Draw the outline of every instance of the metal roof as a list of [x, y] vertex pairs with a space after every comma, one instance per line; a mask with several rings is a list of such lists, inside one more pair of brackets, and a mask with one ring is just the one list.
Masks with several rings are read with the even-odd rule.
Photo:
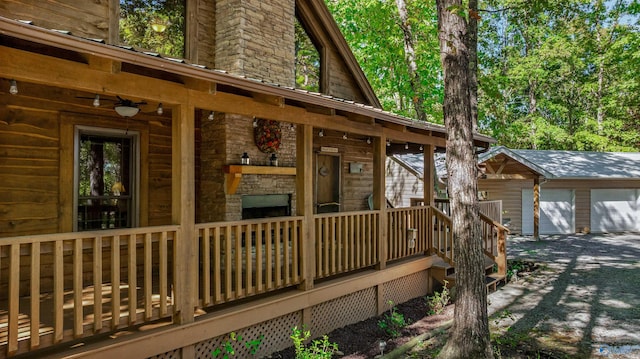
[[498, 155], [503, 154], [519, 162], [549, 179], [640, 179], [640, 152], [602, 152], [580, 151], [548, 150], [519, 150], [509, 149], [503, 146], [496, 146], [479, 156], [479, 162], [484, 162]]

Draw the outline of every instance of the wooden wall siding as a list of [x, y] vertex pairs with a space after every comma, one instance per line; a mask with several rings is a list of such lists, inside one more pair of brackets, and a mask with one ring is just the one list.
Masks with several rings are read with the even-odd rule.
[[140, 226], [171, 224], [171, 121], [165, 117], [141, 113], [127, 123], [120, 117], [106, 117], [58, 111], [59, 103], [44, 101], [33, 101], [34, 107], [29, 109], [19, 96], [15, 97], [2, 96], [0, 104], [0, 184], [0, 237], [71, 231], [73, 223], [73, 129], [75, 125], [134, 130], [141, 134], [140, 208]]
[[508, 229], [513, 233], [521, 233], [522, 227], [522, 189], [533, 189], [533, 180], [492, 180], [480, 179], [478, 186], [479, 191], [487, 191], [487, 200], [502, 200], [503, 220], [503, 224], [509, 224]]
[[386, 196], [395, 208], [404, 207], [410, 207], [412, 198], [418, 198], [423, 199], [424, 195], [424, 182], [417, 176], [401, 165], [396, 161], [388, 158], [386, 164]]
[[[353, 211], [368, 210], [368, 196], [373, 192], [373, 144], [366, 144], [366, 138], [349, 134], [347, 140], [342, 139], [343, 133], [341, 132], [329, 131], [325, 128], [323, 137], [318, 136], [319, 129], [315, 129], [313, 142], [314, 152], [320, 152], [320, 147], [324, 146], [337, 148], [341, 155], [342, 167], [341, 179], [342, 184], [341, 195], [341, 207], [340, 211]], [[353, 162], [361, 163], [363, 166], [363, 173], [349, 173], [350, 165]], [[313, 167], [315, 169], [315, 163]]]
[[329, 61], [328, 67], [329, 71], [328, 78], [329, 89], [324, 91], [330, 95], [340, 98], [355, 101], [361, 103], [368, 103], [357, 85], [351, 73], [347, 68], [343, 61], [334, 48], [328, 48], [329, 53], [327, 57]]
[[58, 230], [58, 202], [59, 190], [58, 185], [59, 143], [58, 116], [56, 112], [9, 106], [0, 103], [0, 237], [31, 234], [54, 233]]
[[108, 39], [109, 0], [95, 0], [91, 1], [81, 0], [1, 0], [0, 5], [0, 16], [21, 20], [30, 20], [37, 26], [52, 29], [66, 30], [77, 36], [89, 38]]

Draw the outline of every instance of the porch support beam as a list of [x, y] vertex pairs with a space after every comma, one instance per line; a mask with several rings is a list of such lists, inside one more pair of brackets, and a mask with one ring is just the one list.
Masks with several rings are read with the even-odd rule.
[[535, 239], [538, 240], [539, 238], [539, 233], [540, 211], [540, 178], [535, 176], [534, 180], [533, 193], [534, 199], [533, 197], [534, 206], [533, 213], [534, 217], [533, 220], [534, 232], [533, 234]]
[[195, 134], [195, 108], [191, 105], [179, 105], [173, 110], [172, 129], [172, 146], [174, 150], [172, 154], [172, 223], [180, 225], [174, 254], [175, 272], [175, 301], [174, 321], [180, 324], [194, 322], [195, 293], [197, 289], [196, 270], [197, 257], [196, 252], [196, 238], [194, 226], [195, 220], [195, 194], [194, 190], [195, 176], [194, 152]]
[[386, 195], [386, 137], [384, 136], [374, 138], [374, 151], [373, 176], [374, 180], [373, 187], [373, 201], [374, 209], [380, 211], [378, 241], [379, 255], [377, 269], [386, 269], [387, 249], [387, 238], [388, 232], [387, 228]]
[[300, 289], [307, 290], [312, 289], [314, 285], [315, 267], [315, 234], [314, 223], [313, 200], [313, 125], [297, 125], [296, 146], [296, 207], [297, 215], [304, 216], [302, 235], [302, 255], [301, 272], [303, 279]]
[[434, 201], [435, 179], [436, 174], [434, 173], [435, 169], [434, 164], [434, 145], [425, 145], [423, 154], [424, 160], [423, 182], [424, 188], [424, 206], [434, 206]]

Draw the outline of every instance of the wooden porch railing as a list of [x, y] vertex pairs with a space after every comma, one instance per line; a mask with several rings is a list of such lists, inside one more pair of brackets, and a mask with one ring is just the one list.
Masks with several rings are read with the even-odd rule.
[[[486, 216], [493, 219], [498, 223], [502, 223], [502, 200], [492, 200], [488, 201], [479, 201], [480, 212]], [[435, 206], [442, 212], [448, 216], [451, 216], [450, 205], [449, 199], [434, 199]]]
[[290, 286], [294, 286], [301, 283], [301, 254], [303, 217], [279, 217], [266, 219], [202, 224], [196, 225], [199, 244], [199, 265], [198, 274], [199, 292], [196, 300], [200, 305], [205, 307], [220, 303], [227, 302]]
[[174, 245], [178, 231], [178, 226], [164, 226], [110, 231], [66, 233], [23, 237], [3, 238], [0, 242], [0, 327], [5, 326], [4, 336], [0, 336], [0, 346], [6, 346], [6, 356], [62, 342], [172, 315], [173, 257]]
[[429, 216], [429, 207], [411, 207], [407, 208], [387, 209], [388, 238], [387, 260], [390, 261], [403, 258], [417, 254], [426, 252], [429, 248], [429, 235], [428, 231], [430, 219]]
[[438, 255], [451, 265], [454, 265], [454, 253], [453, 230], [451, 219], [444, 213], [436, 207], [431, 207], [430, 212], [431, 226], [432, 230], [431, 251]]
[[506, 246], [506, 241], [509, 230], [496, 221], [482, 213], [480, 213], [481, 227], [481, 235], [484, 253], [496, 262], [498, 268], [497, 273], [502, 276], [506, 276], [507, 267]]
[[380, 211], [362, 211], [358, 212], [348, 212], [314, 215], [316, 245], [315, 249], [316, 261], [316, 278], [319, 279], [342, 273], [372, 266], [378, 263], [378, 234], [380, 233], [379, 222]]

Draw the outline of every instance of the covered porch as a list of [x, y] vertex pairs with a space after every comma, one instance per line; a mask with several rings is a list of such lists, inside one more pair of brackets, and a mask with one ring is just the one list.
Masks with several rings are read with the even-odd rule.
[[[0, 358], [83, 344], [91, 349], [72, 348], [77, 355], [112, 357], [120, 352], [145, 358], [178, 349], [183, 357], [196, 356], [197, 342], [300, 311], [299, 323], [324, 322], [308, 308], [362, 290], [378, 288], [376, 312], [382, 312], [390, 290], [382, 291], [383, 284], [413, 273], [427, 273], [436, 260], [455, 265], [450, 218], [434, 206], [433, 190], [424, 191], [424, 206], [387, 208], [385, 197], [385, 156], [396, 151], [424, 151], [425, 168], [433, 168], [433, 151], [446, 145], [444, 127], [411, 121], [372, 107], [319, 94], [276, 86], [125, 48], [116, 47], [0, 18], [0, 122], [3, 187], [3, 216], [0, 227]], [[97, 142], [92, 135], [123, 149], [126, 138], [130, 139], [128, 170], [122, 170], [118, 176], [135, 180], [88, 199], [81, 196], [80, 143], [85, 137], [89, 147]], [[283, 144], [275, 167], [253, 145], [254, 121], [277, 121]], [[484, 253], [495, 263], [499, 276], [506, 274], [505, 228], [483, 216]], [[285, 195], [285, 213], [247, 218], [242, 211], [254, 207], [246, 196]], [[140, 113], [123, 117], [114, 111], [114, 104], [123, 104], [122, 98], [132, 101]], [[477, 135], [476, 146], [487, 147], [492, 139]], [[123, 332], [139, 332], [135, 340], [117, 337]], [[252, 159], [252, 165], [240, 165], [245, 151]], [[12, 80], [18, 84], [18, 94], [8, 94]], [[95, 105], [95, 100], [113, 101], [110, 106]], [[116, 336], [105, 345], [89, 345]]]

